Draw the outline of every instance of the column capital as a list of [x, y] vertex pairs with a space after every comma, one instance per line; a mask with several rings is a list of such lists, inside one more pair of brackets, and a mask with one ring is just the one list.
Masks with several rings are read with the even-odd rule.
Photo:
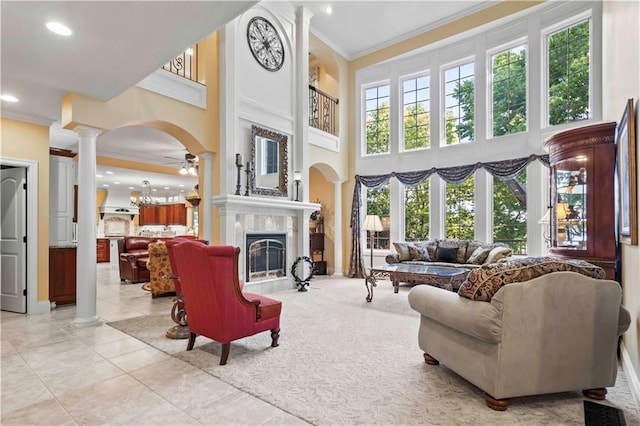
[[76, 125], [72, 130], [81, 137], [87, 137], [94, 138], [94, 139], [102, 133], [102, 129], [100, 129], [88, 126], [82, 125]]

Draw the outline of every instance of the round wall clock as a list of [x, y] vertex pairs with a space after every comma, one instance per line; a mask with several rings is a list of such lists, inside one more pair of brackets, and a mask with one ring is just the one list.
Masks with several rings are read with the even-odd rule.
[[247, 38], [250, 49], [254, 57], [260, 65], [269, 71], [276, 72], [283, 66], [285, 58], [283, 44], [274, 26], [267, 20], [261, 17], [254, 17], [249, 22], [247, 29]]

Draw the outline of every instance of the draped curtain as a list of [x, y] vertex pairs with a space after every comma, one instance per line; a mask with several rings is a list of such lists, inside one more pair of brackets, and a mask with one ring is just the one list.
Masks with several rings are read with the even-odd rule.
[[348, 276], [352, 278], [358, 277], [362, 278], [366, 275], [361, 242], [361, 222], [360, 213], [362, 205], [362, 185], [370, 189], [375, 189], [389, 182], [390, 178], [394, 177], [405, 186], [417, 186], [426, 180], [434, 173], [448, 183], [461, 183], [471, 176], [477, 170], [482, 168], [495, 177], [505, 180], [512, 179], [531, 162], [537, 160], [549, 168], [549, 156], [532, 154], [531, 156], [515, 159], [482, 163], [444, 168], [433, 168], [421, 171], [405, 172], [392, 172], [388, 174], [364, 176], [356, 175], [352, 206], [350, 226], [352, 234], [351, 252]]

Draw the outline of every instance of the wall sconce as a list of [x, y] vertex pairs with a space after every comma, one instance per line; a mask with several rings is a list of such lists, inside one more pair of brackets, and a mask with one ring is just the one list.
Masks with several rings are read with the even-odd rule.
[[302, 177], [300, 171], [294, 171], [294, 175], [295, 193], [295, 201], [299, 202], [300, 201], [299, 196], [299, 188], [301, 181]]

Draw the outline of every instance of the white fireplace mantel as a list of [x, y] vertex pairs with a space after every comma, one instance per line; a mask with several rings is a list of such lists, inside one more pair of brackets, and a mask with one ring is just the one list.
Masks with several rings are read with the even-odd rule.
[[283, 216], [296, 216], [300, 214], [303, 216], [309, 215], [315, 211], [320, 210], [321, 206], [319, 203], [314, 203], [298, 202], [284, 199], [255, 197], [232, 195], [228, 194], [211, 197], [213, 206], [217, 207], [221, 215], [244, 214], [265, 214]]

